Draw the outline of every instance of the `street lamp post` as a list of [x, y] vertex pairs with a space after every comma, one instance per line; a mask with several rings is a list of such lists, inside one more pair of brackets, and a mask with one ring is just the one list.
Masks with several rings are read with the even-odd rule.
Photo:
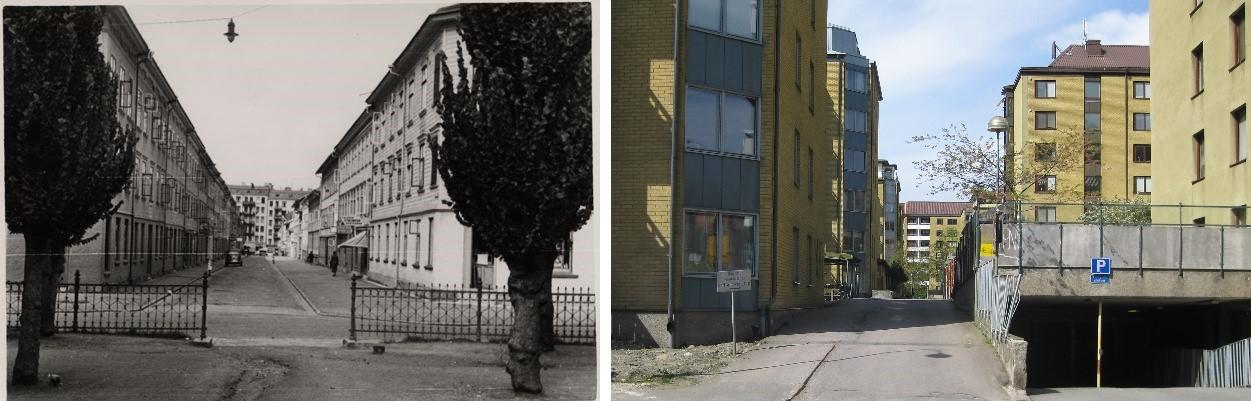
[[1008, 122], [1003, 116], [995, 116], [990, 119], [987, 127], [988, 131], [996, 133], [996, 160], [998, 164], [996, 167], [996, 172], [999, 186], [998, 190], [1001, 191], [1000, 196], [1000, 203], [1003, 203], [1003, 191], [1007, 191], [1005, 175], [1006, 163], [1001, 155], [1001, 148], [1004, 146], [1000, 139], [1001, 134], [1005, 133], [1008, 127]]

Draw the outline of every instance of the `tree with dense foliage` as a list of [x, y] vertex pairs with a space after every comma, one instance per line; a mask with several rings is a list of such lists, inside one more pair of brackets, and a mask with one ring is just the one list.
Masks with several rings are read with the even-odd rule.
[[[442, 120], [442, 140], [434, 145], [439, 175], [444, 179], [451, 205], [461, 223], [472, 228], [480, 241], [474, 245], [503, 259], [509, 267], [509, 297], [515, 313], [509, 347], [507, 368], [515, 391], [541, 393], [540, 355], [553, 341], [551, 286], [552, 269], [562, 244], [591, 217], [593, 205], [591, 85], [591, 10], [588, 3], [525, 3], [521, 4], [469, 4], [461, 6], [460, 31], [464, 47], [457, 50], [458, 79], [454, 83], [448, 68], [442, 68], [442, 86], [437, 108]], [[465, 49], [472, 68], [465, 67]]]
[[[1081, 142], [1081, 134], [1067, 129], [1057, 130], [1052, 137], [1057, 138], [1055, 142], [1032, 142], [1023, 144], [1022, 148], [1031, 150], [1014, 154], [1010, 149], [1005, 150], [995, 134], [970, 135], [964, 125], [952, 125], [939, 133], [914, 136], [909, 142], [919, 144], [933, 151], [932, 158], [914, 161], [920, 180], [935, 183], [932, 193], [954, 191], [986, 203], [1003, 203], [1020, 200], [1037, 185], [1038, 178], [1080, 168], [1085, 158], [1091, 156]], [[1063, 201], [1081, 201], [1081, 185], [1075, 189], [1070, 187], [1057, 188], [1052, 192]]]
[[1134, 225], [1151, 223], [1151, 207], [1150, 202], [1143, 198], [1136, 197], [1127, 199], [1115, 199], [1087, 205], [1080, 217], [1081, 222], [1089, 224], [1123, 224]]
[[121, 130], [115, 118], [117, 83], [98, 48], [98, 40], [103, 24], [103, 10], [98, 7], [8, 7], [4, 8], [5, 180], [6, 220], [10, 231], [23, 234], [26, 246], [18, 350], [12, 372], [12, 385], [37, 385], [41, 328], [45, 326], [43, 320], [55, 306], [55, 290], [65, 267], [64, 249], [91, 241], [95, 236], [85, 237], [87, 229], [116, 211], [119, 205], [111, 203], [115, 195], [122, 191], [134, 169], [135, 135]]

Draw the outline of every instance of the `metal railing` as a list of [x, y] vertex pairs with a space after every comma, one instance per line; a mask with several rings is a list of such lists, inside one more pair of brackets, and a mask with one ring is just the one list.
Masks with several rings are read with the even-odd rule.
[[[189, 337], [198, 330], [201, 339], [205, 338], [207, 322], [208, 273], [204, 274], [199, 282], [191, 282], [183, 285], [129, 284], [81, 284], [80, 272], [76, 271], [72, 283], [60, 283], [56, 301], [55, 320], [58, 331], [82, 333], [178, 336]], [[7, 302], [7, 328], [12, 331], [19, 328], [24, 282], [6, 282]]]
[[[484, 342], [506, 340], [511, 335], [514, 314], [506, 287], [473, 288], [457, 285], [410, 286], [395, 288], [367, 288], [358, 286], [354, 276], [351, 285], [351, 320], [349, 335], [355, 341], [359, 335], [376, 335], [388, 339], [461, 340]], [[595, 344], [595, 295], [587, 288], [554, 288], [552, 294], [554, 310], [554, 330], [558, 341], [564, 343]]]

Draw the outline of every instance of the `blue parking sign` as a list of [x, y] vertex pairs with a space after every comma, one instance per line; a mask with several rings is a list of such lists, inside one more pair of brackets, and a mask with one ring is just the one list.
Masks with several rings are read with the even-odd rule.
[[1100, 274], [1111, 274], [1111, 267], [1110, 258], [1091, 258], [1091, 275]]

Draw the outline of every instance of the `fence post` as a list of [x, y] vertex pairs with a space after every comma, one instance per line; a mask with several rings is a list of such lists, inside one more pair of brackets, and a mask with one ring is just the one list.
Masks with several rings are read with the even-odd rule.
[[1179, 222], [1178, 226], [1179, 234], [1178, 242], [1179, 246], [1178, 261], [1178, 273], [1179, 277], [1184, 275], [1183, 269], [1184, 253], [1184, 231], [1183, 227], [1184, 223], [1183, 212], [1183, 205], [1179, 201], [1178, 206], [1178, 212]]
[[78, 332], [79, 297], [80, 285], [80, 270], [75, 270], [73, 293], [73, 306], [72, 325], [71, 332]]
[[351, 341], [356, 341], [356, 295], [358, 275], [354, 273], [351, 277], [350, 292], [351, 305], [350, 308], [350, 335], [349, 337]]
[[201, 287], [202, 291], [201, 298], [202, 298], [201, 311], [200, 340], [206, 340], [207, 318], [207, 303], [209, 279], [210, 275], [209, 271], [205, 271], [202, 276], [202, 283]]
[[480, 281], [477, 286], [477, 298], [476, 315], [476, 319], [477, 341], [482, 343], [482, 288], [483, 286]]

